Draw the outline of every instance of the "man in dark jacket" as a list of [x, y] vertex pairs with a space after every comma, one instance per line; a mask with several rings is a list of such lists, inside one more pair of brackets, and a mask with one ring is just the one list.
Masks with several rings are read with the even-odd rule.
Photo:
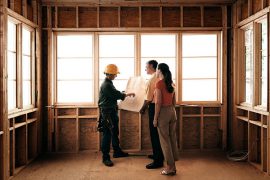
[[112, 140], [112, 146], [114, 151], [113, 158], [125, 157], [129, 154], [122, 151], [119, 145], [119, 128], [118, 126], [119, 122], [117, 104], [117, 100], [124, 100], [128, 96], [135, 96], [135, 93], [128, 93], [126, 94], [119, 91], [115, 88], [112, 82], [117, 76], [119, 73], [118, 68], [115, 64], [110, 64], [106, 66], [104, 73], [106, 77], [102, 84], [100, 88], [98, 105], [100, 109], [100, 116], [98, 128], [99, 131], [103, 132], [102, 141], [102, 145], [101, 149], [103, 154], [103, 163], [107, 166], [113, 166], [113, 162], [111, 161], [109, 153], [110, 151], [110, 144]]

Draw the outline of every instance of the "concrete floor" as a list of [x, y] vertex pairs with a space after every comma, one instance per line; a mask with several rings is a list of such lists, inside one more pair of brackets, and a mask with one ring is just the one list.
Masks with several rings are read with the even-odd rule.
[[109, 179], [118, 180], [157, 180], [161, 179], [180, 180], [270, 180], [270, 176], [268, 176], [247, 163], [245, 162], [231, 162], [226, 159], [226, 154], [219, 152], [212, 152], [202, 153], [186, 152], [180, 154], [180, 159], [177, 163], [177, 176], [169, 177], [160, 175], [161, 169], [149, 170], [145, 169], [145, 165], [152, 161], [144, 156], [132, 156], [125, 158], [112, 159], [115, 165], [114, 167], [106, 167], [101, 162], [101, 153], [86, 152], [82, 152], [78, 154], [49, 154], [43, 155], [29, 165], [16, 176], [15, 175], [14, 180], [111, 180]]

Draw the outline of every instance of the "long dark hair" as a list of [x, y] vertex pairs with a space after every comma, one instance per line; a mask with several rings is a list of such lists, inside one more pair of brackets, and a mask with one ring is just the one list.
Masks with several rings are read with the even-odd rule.
[[175, 91], [174, 90], [172, 78], [171, 71], [170, 73], [169, 67], [168, 65], [164, 63], [160, 63], [159, 65], [158, 63], [158, 71], [159, 69], [162, 73], [164, 77], [165, 85], [166, 83], [166, 88], [170, 94], [171, 93]]

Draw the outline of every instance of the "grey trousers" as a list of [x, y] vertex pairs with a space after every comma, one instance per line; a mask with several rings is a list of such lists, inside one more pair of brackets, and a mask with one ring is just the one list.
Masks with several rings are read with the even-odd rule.
[[177, 119], [176, 116], [175, 107], [173, 106], [163, 106], [165, 107], [161, 107], [160, 113], [158, 119], [158, 130], [161, 146], [165, 160], [165, 161], [169, 166], [174, 165], [178, 158], [177, 138], [176, 137], [176, 123]]

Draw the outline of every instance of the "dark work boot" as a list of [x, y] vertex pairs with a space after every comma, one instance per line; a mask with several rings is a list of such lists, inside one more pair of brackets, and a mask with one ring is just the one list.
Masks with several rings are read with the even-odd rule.
[[113, 157], [116, 158], [124, 157], [128, 157], [130, 155], [128, 153], [124, 152], [121, 150], [120, 151], [114, 152]]
[[109, 167], [113, 166], [114, 165], [112, 161], [109, 159], [104, 159], [103, 162], [103, 164]]

